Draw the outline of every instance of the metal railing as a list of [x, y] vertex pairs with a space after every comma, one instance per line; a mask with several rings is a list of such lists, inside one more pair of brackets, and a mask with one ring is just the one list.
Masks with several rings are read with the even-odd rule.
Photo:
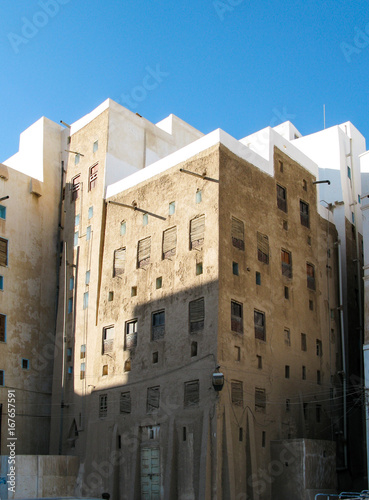
[[360, 492], [342, 492], [339, 494], [335, 494], [319, 493], [315, 495], [315, 500], [322, 499], [320, 500], [343, 499], [341, 500], [350, 499], [358, 500], [363, 499], [369, 499], [369, 490], [364, 490]]

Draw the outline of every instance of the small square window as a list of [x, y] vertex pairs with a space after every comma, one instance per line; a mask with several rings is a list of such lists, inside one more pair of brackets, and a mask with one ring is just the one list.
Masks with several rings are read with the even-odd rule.
[[85, 278], [85, 283], [87, 286], [90, 282], [90, 271], [86, 271]]
[[309, 300], [309, 310], [313, 311], [314, 309], [314, 304], [313, 300]]
[[79, 231], [78, 233], [78, 231], [74, 233], [74, 247], [78, 246]]
[[290, 378], [290, 367], [289, 365], [285, 365], [285, 378], [288, 379]]
[[113, 301], [114, 299], [114, 293], [113, 291], [109, 291], [108, 296], [108, 301]]
[[143, 226], [146, 226], [148, 223], [148, 214], [146, 213], [144, 214], [143, 215]]
[[284, 335], [285, 345], [289, 347], [291, 346], [291, 343], [290, 330], [286, 328], [284, 330]]
[[80, 358], [83, 359], [86, 357], [86, 344], [82, 344], [84, 345], [81, 345], [80, 352]]
[[257, 367], [258, 369], [262, 369], [262, 356], [258, 355], [256, 356], [257, 358]]
[[153, 364], [159, 363], [158, 362], [158, 352], [153, 352], [152, 356], [152, 360]]
[[0, 291], [3, 291], [4, 289], [4, 278], [1, 274], [0, 276]]
[[69, 290], [73, 290], [74, 288], [74, 277], [71, 277], [69, 281]]
[[6, 207], [2, 205], [0, 205], [0, 219], [1, 219], [5, 220], [6, 218]]
[[4, 386], [5, 384], [5, 372], [4, 370], [0, 370], [0, 386]]
[[120, 227], [120, 235], [122, 235], [122, 236], [126, 234], [126, 221], [122, 221]]
[[75, 165], [78, 165], [80, 161], [80, 154], [76, 153], [78, 154], [75, 154]]
[[80, 215], [78, 214], [76, 215], [75, 216], [75, 226], [78, 226], [80, 221]]
[[262, 447], [265, 448], [266, 444], [266, 432], [264, 431], [262, 431]]
[[235, 359], [236, 361], [240, 361], [241, 359], [241, 350], [239, 346], [235, 346]]
[[158, 289], [162, 288], [162, 277], [158, 277], [157, 279], [156, 277], [156, 289]]
[[83, 309], [87, 309], [88, 307], [89, 293], [87, 292], [85, 292], [83, 296]]
[[196, 275], [200, 275], [203, 274], [203, 265], [201, 261], [200, 263], [196, 263]]
[[108, 375], [108, 365], [103, 365], [102, 370], [102, 376], [104, 376]]
[[22, 369], [28, 370], [29, 368], [29, 360], [24, 358], [22, 360]]
[[67, 362], [71, 362], [72, 360], [72, 348], [67, 348]]
[[306, 366], [302, 366], [302, 380], [306, 380]]
[[73, 368], [74, 367], [70, 366], [68, 368], [68, 374], [70, 377], [73, 373]]
[[88, 219], [91, 219], [93, 216], [93, 206], [91, 206], [90, 208], [89, 206], [88, 213]]
[[137, 296], [137, 286], [132, 286], [131, 289], [131, 297], [136, 296]]
[[68, 314], [72, 313], [73, 309], [73, 298], [69, 298], [68, 301]]
[[289, 300], [289, 290], [288, 286], [285, 286], [284, 289], [284, 295], [285, 299]]
[[91, 226], [88, 226], [86, 230], [86, 241], [89, 241], [91, 238]]
[[256, 276], [255, 274], [256, 280], [256, 285], [261, 285], [261, 276], [260, 272], [257, 272], [256, 270]]
[[202, 191], [198, 189], [196, 193], [196, 201], [197, 205], [199, 203], [201, 203], [202, 199]]
[[175, 212], [175, 202], [171, 202], [170, 204], [169, 202], [169, 215], [173, 215]]
[[307, 191], [307, 182], [304, 178], [303, 181], [303, 190]]
[[239, 266], [237, 262], [233, 262], [232, 264], [233, 274], [238, 276], [239, 274]]
[[279, 160], [279, 171], [282, 172], [283, 172], [283, 161]]
[[198, 348], [198, 343], [196, 341], [192, 341], [194, 342], [191, 342], [191, 357], [193, 357], [197, 356]]
[[96, 140], [93, 144], [93, 153], [97, 152], [98, 150], [98, 140]]
[[301, 333], [301, 350], [303, 351], [307, 351], [307, 338], [305, 333]]

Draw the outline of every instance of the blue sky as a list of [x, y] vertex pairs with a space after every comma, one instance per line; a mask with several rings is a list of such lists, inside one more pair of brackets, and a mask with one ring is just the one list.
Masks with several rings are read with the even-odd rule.
[[142, 115], [154, 123], [173, 113], [205, 133], [220, 127], [238, 139], [267, 126], [290, 119], [304, 135], [323, 129], [323, 103], [326, 107], [326, 127], [351, 120], [369, 141], [369, 0], [293, 0], [252, 2], [248, 0], [107, 0], [3, 0], [0, 21], [0, 54], [3, 70], [0, 81], [0, 162], [18, 151], [19, 133], [42, 116], [71, 123], [90, 111], [109, 97]]

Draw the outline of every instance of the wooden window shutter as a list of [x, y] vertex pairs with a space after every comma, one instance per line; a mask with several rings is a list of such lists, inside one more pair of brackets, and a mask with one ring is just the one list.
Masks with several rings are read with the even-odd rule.
[[138, 267], [142, 267], [148, 264], [150, 260], [151, 246], [151, 237], [148, 237], [138, 242]]
[[152, 387], [148, 388], [147, 393], [147, 412], [150, 413], [154, 412], [159, 408], [160, 402], [160, 386], [156, 386], [158, 387]]
[[126, 248], [122, 248], [114, 251], [114, 260], [113, 277], [119, 276], [123, 274], [124, 274], [125, 269], [126, 257]]
[[233, 381], [235, 380], [231, 381], [231, 394], [232, 404], [234, 404], [238, 406], [243, 406], [243, 383], [240, 381]]
[[130, 392], [124, 392], [126, 393], [121, 393], [120, 398], [120, 413], [131, 413], [131, 396]]
[[2, 314], [0, 314], [0, 342], [5, 342], [6, 338], [6, 316]]
[[187, 382], [185, 383], [184, 398], [184, 406], [186, 407], [193, 406], [197, 406], [199, 402], [199, 380], [194, 380], [196, 381]]
[[172, 227], [172, 228], [166, 230], [163, 234], [163, 259], [168, 258], [176, 253], [177, 237], [177, 231], [176, 227]]
[[191, 249], [199, 246], [203, 244], [204, 239], [205, 223], [205, 215], [202, 215], [190, 221], [190, 237]]
[[244, 250], [244, 222], [233, 217], [232, 218], [231, 229], [232, 245], [242, 250]]
[[204, 297], [195, 301], [189, 302], [189, 309], [190, 331], [191, 333], [199, 331], [204, 328], [204, 317], [205, 313], [204, 304]]
[[7, 266], [8, 262], [8, 257], [7, 259], [8, 253], [8, 242], [6, 239], [0, 238], [0, 266]]
[[269, 241], [268, 236], [263, 234], [259, 232], [257, 232], [257, 238], [258, 256], [258, 260], [264, 262], [268, 264], [269, 262]]
[[266, 394], [265, 389], [259, 388], [255, 388], [255, 410], [264, 412], [266, 407]]

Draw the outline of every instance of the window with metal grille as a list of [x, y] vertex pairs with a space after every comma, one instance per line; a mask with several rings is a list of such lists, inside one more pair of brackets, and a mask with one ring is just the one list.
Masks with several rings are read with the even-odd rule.
[[287, 212], [287, 202], [286, 189], [283, 187], [277, 184], [276, 188], [277, 190], [277, 205], [279, 209], [285, 212]]
[[150, 261], [151, 247], [151, 237], [146, 237], [148, 238], [143, 239], [138, 242], [137, 261], [137, 266], [138, 268], [142, 268], [148, 265]]
[[265, 389], [261, 388], [255, 388], [255, 409], [256, 411], [265, 412], [266, 408], [266, 393]]
[[269, 241], [268, 236], [263, 234], [259, 232], [257, 232], [257, 240], [258, 256], [258, 260], [267, 264], [269, 263]]
[[154, 413], [158, 411], [160, 404], [160, 386], [155, 386], [157, 387], [149, 387], [147, 390], [147, 413]]
[[0, 314], [0, 342], [6, 342], [6, 323], [7, 323], [6, 319], [6, 315], [2, 314]]
[[281, 259], [282, 271], [282, 275], [288, 278], [292, 278], [292, 257], [291, 252], [287, 251], [288, 250], [281, 249]]
[[307, 287], [312, 290], [315, 290], [316, 285], [315, 284], [315, 269], [313, 265], [309, 263], [306, 263], [307, 283]]
[[89, 168], [89, 190], [92, 190], [97, 185], [98, 171], [98, 164], [96, 164]]
[[265, 313], [260, 311], [254, 310], [254, 324], [255, 338], [260, 340], [265, 341], [266, 337], [265, 324]]
[[126, 249], [124, 246], [123, 248], [117, 249], [114, 252], [113, 273], [113, 277], [121, 276], [125, 272], [126, 256]]
[[80, 368], [80, 378], [81, 380], [85, 379], [85, 363], [83, 363], [85, 362], [81, 363]]
[[6, 267], [8, 264], [8, 240], [3, 238], [0, 238], [0, 266], [2, 266]]
[[242, 304], [239, 303], [234, 301], [231, 301], [231, 330], [238, 333], [243, 333], [243, 308]]
[[137, 319], [129, 321], [126, 324], [126, 330], [125, 349], [127, 350], [132, 349], [137, 346]]
[[300, 201], [300, 217], [301, 225], [305, 226], [305, 227], [309, 228], [309, 205], [305, 202], [301, 200]]
[[243, 383], [240, 381], [232, 380], [231, 383], [231, 398], [232, 404], [236, 405], [237, 406], [243, 406]]
[[99, 396], [99, 417], [106, 417], [108, 408], [107, 399], [108, 398], [107, 394], [103, 394]]
[[80, 186], [80, 175], [76, 175], [72, 180], [72, 196], [71, 198], [73, 202], [79, 198]]
[[198, 247], [202, 245], [204, 241], [205, 221], [205, 215], [202, 215], [190, 221], [190, 249], [193, 249]]
[[110, 326], [108, 327], [104, 327], [103, 330], [103, 354], [109, 353], [112, 352], [113, 348], [114, 340], [114, 326]]
[[168, 259], [176, 254], [177, 236], [177, 229], [174, 225], [174, 227], [168, 229], [163, 232], [163, 236], [162, 257], [164, 259]]
[[232, 245], [241, 250], [244, 250], [245, 246], [244, 241], [244, 222], [240, 220], [233, 217], [232, 216], [231, 227], [231, 231]]
[[184, 407], [197, 406], [198, 406], [199, 402], [199, 380], [193, 380], [195, 381], [185, 382], [184, 387]]
[[124, 413], [128, 414], [131, 413], [131, 396], [130, 392], [125, 392], [120, 394], [120, 413]]
[[165, 331], [165, 311], [163, 311], [165, 310], [159, 311], [152, 314], [152, 339], [153, 341], [158, 340], [164, 337]]
[[204, 317], [205, 313], [204, 304], [204, 297], [194, 301], [189, 302], [189, 317], [190, 333], [195, 333], [204, 329]]
[[305, 333], [301, 333], [301, 350], [303, 351], [307, 351], [307, 338]]

